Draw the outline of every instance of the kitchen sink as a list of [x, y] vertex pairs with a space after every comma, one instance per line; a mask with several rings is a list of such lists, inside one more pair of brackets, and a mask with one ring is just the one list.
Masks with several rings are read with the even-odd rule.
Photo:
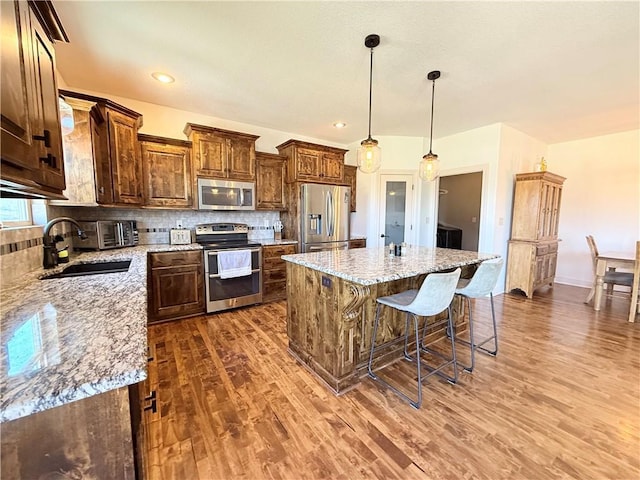
[[79, 276], [112, 273], [124, 272], [128, 271], [131, 262], [130, 258], [126, 260], [102, 262], [76, 264], [68, 266], [59, 273], [42, 277], [41, 280]]

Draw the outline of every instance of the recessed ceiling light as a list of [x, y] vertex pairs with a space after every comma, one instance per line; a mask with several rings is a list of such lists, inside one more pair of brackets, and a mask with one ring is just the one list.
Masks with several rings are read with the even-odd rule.
[[346, 123], [342, 122], [337, 122], [332, 125], [336, 128], [344, 128], [346, 127]]
[[171, 76], [167, 74], [160, 72], [153, 72], [151, 76], [155, 79], [162, 83], [169, 84], [169, 83], [173, 83], [175, 81], [174, 77]]

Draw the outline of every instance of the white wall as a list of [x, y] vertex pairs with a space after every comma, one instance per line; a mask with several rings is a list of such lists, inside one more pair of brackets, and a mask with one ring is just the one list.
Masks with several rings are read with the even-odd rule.
[[600, 251], [634, 251], [636, 241], [640, 239], [640, 130], [625, 132], [575, 141], [548, 145], [548, 170], [568, 178], [564, 184], [560, 215], [559, 232], [560, 241], [556, 282], [589, 287], [593, 279], [590, 255], [585, 236], [590, 234], [594, 236]]

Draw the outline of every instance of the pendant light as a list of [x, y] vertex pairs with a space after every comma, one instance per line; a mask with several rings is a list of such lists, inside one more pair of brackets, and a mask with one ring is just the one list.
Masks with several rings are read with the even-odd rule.
[[372, 79], [373, 57], [373, 49], [378, 46], [380, 42], [380, 37], [376, 34], [370, 34], [365, 39], [364, 45], [370, 49], [370, 72], [369, 97], [368, 138], [362, 141], [357, 154], [357, 160], [358, 168], [364, 173], [373, 173], [379, 169], [381, 165], [381, 150], [378, 145], [378, 141], [371, 137], [371, 116], [372, 94]]
[[433, 124], [434, 104], [435, 80], [440, 77], [440, 71], [432, 71], [427, 74], [427, 79], [432, 81], [431, 121], [430, 124], [430, 134], [429, 153], [423, 156], [419, 166], [419, 176], [422, 180], [429, 181], [435, 180], [439, 175], [440, 163], [437, 155], [432, 153]]

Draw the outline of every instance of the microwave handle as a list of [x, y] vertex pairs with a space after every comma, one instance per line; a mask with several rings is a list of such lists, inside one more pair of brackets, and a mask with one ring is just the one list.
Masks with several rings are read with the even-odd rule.
[[244, 189], [241, 187], [239, 188], [240, 192], [240, 206], [243, 206], [244, 204]]

